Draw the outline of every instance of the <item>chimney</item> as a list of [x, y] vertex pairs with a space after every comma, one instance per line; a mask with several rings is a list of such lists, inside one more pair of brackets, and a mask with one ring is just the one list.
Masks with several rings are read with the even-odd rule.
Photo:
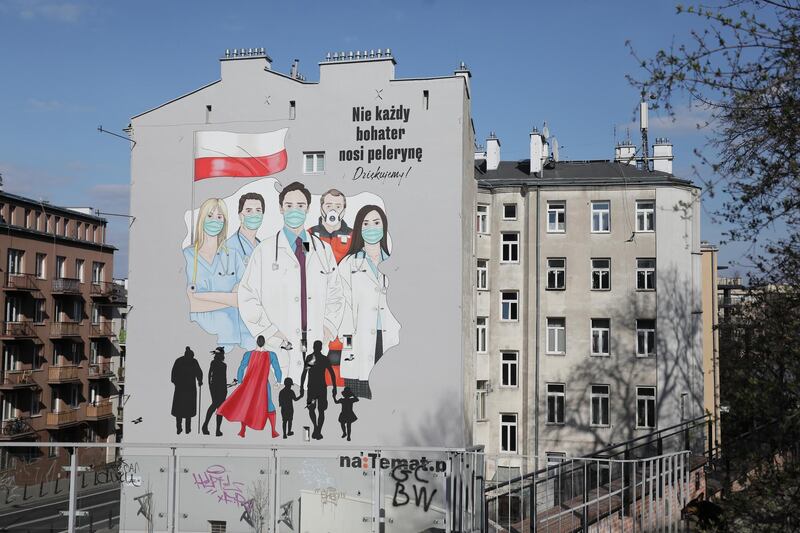
[[299, 59], [294, 59], [291, 65], [290, 73], [290, 77], [294, 79], [297, 79], [299, 75], [298, 69], [299, 63]]
[[226, 49], [224, 56], [220, 58], [221, 66], [221, 76], [223, 80], [231, 75], [236, 78], [239, 74], [250, 70], [259, 71], [267, 70], [271, 69], [271, 64], [272, 60], [266, 52], [264, 48], [246, 48], [235, 49]]
[[653, 148], [653, 170], [672, 174], [673, 160], [673, 144], [666, 138], [657, 138]]
[[543, 137], [535, 127], [530, 134], [530, 175], [536, 174], [541, 176], [542, 168], [544, 157], [544, 148]]
[[454, 71], [454, 75], [464, 77], [465, 83], [467, 90], [467, 97], [470, 98], [470, 83], [469, 81], [471, 77], [471, 73], [464, 62], [462, 61], [459, 66], [457, 70]]
[[637, 162], [635, 157], [636, 151], [636, 146], [629, 140], [616, 144], [615, 151], [614, 162], [623, 163], [635, 166]]
[[486, 141], [486, 165], [487, 170], [495, 170], [498, 168], [500, 160], [500, 141], [496, 136], [494, 131], [492, 131]]

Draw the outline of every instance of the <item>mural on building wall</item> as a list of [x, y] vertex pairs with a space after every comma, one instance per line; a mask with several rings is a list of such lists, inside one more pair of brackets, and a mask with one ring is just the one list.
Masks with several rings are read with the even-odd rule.
[[[380, 264], [391, 256], [390, 220], [379, 195], [363, 192], [347, 198], [341, 191], [321, 186], [325, 175], [313, 176], [314, 191], [302, 182], [270, 176], [286, 170], [288, 159], [284, 141], [288, 129], [256, 134], [207, 131], [195, 133], [194, 182], [212, 178], [224, 180], [255, 177], [229, 197], [196, 198], [200, 207], [184, 214], [188, 234], [183, 243], [189, 320], [216, 338], [217, 349], [209, 368], [210, 403], [207, 407], [202, 432], [210, 435], [208, 424], [216, 415], [216, 436], [222, 436], [222, 419], [239, 424], [239, 435], [244, 438], [247, 428], [263, 431], [268, 420], [273, 438], [292, 436], [293, 402], [302, 399], [310, 424], [310, 439], [321, 440], [330, 399], [341, 407], [339, 418], [343, 438], [350, 440], [352, 425], [357, 419], [352, 405], [360, 399], [372, 399], [369, 375], [386, 351], [398, 344], [400, 325], [387, 304], [389, 281]], [[189, 432], [191, 415], [202, 416], [202, 371], [197, 379], [201, 391], [197, 406], [172, 412], [181, 434], [181, 418]], [[225, 356], [242, 359], [235, 380], [228, 385], [223, 360]], [[278, 431], [273, 396], [282, 383], [288, 392], [279, 396], [283, 434]]]

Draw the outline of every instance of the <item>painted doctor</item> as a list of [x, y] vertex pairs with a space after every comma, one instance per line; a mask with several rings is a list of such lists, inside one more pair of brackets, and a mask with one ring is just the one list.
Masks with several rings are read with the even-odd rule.
[[306, 349], [313, 341], [321, 340], [325, 346], [337, 336], [344, 311], [344, 297], [334, 254], [329, 244], [303, 229], [312, 194], [300, 182], [292, 182], [281, 191], [278, 198], [284, 225], [276, 234], [268, 237], [256, 246], [251, 255], [238, 287], [239, 314], [253, 337], [264, 336], [269, 347], [278, 354], [283, 375], [299, 382], [302, 374]]
[[387, 294], [388, 279], [379, 269], [379, 264], [389, 257], [387, 232], [388, 220], [382, 208], [376, 205], [367, 205], [358, 210], [353, 227], [353, 236], [348, 254], [339, 265], [346, 302], [346, 315], [342, 329], [345, 335], [352, 333], [352, 352], [344, 356], [341, 362], [341, 375], [347, 387], [359, 398], [372, 398], [368, 380], [371, 370], [386, 350], [398, 344], [400, 325], [387, 306]]

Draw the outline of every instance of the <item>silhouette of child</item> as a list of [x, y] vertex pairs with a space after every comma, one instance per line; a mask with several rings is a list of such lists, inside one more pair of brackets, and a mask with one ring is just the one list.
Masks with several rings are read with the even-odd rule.
[[281, 409], [283, 433], [283, 438], [285, 439], [289, 436], [293, 435], [292, 428], [293, 415], [294, 413], [293, 402], [300, 400], [303, 396], [302, 392], [297, 396], [292, 389], [293, 381], [291, 378], [287, 377], [284, 381], [284, 387], [279, 393], [279, 405]]
[[353, 404], [359, 401], [357, 397], [352, 392], [349, 387], [344, 387], [341, 398], [334, 398], [334, 402], [341, 405], [341, 412], [338, 419], [342, 429], [342, 438], [346, 437], [349, 442], [351, 439], [351, 424], [358, 419], [353, 410]]

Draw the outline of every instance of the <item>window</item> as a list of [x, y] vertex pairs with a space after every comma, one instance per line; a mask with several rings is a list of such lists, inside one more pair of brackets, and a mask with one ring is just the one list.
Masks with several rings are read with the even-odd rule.
[[32, 362], [32, 370], [40, 370], [44, 362], [44, 345], [36, 345], [33, 347]]
[[6, 299], [5, 317], [7, 322], [19, 322], [22, 318], [21, 314], [22, 306], [21, 301], [18, 297], [8, 295]]
[[655, 217], [655, 205], [654, 201], [636, 201], [636, 232], [650, 232], [654, 231]]
[[42, 217], [42, 213], [41, 213], [37, 211], [34, 215], [34, 221], [33, 228], [37, 231], [41, 231], [42, 229], [41, 225]]
[[607, 319], [591, 319], [591, 355], [596, 356], [608, 356], [610, 352], [609, 350], [610, 340], [610, 320], [606, 318]]
[[518, 291], [501, 291], [501, 321], [514, 321], [518, 320]]
[[547, 344], [546, 351], [550, 354], [564, 354], [565, 352], [566, 331], [565, 324], [565, 318], [547, 317]]
[[70, 387], [70, 391], [69, 404], [73, 409], [77, 409], [80, 404], [80, 386], [75, 386]]
[[517, 220], [517, 203], [512, 203], [510, 204], [504, 204], [503, 209], [503, 220]]
[[519, 260], [519, 233], [501, 233], [502, 242], [501, 257], [501, 262], [508, 263], [512, 262], [515, 263]]
[[91, 405], [97, 405], [100, 398], [97, 385], [93, 383], [90, 383], [89, 388], [89, 400], [88, 400]]
[[7, 273], [12, 275], [17, 274], [24, 274], [23, 266], [24, 267], [23, 261], [24, 251], [8, 248], [8, 260]]
[[654, 356], [656, 352], [655, 341], [655, 320], [649, 319], [638, 319], [636, 322], [637, 346], [637, 357], [647, 357]]
[[591, 231], [594, 233], [605, 233], [610, 231], [610, 202], [606, 201], [601, 202], [591, 202]]
[[91, 364], [99, 364], [100, 360], [99, 342], [94, 340], [90, 341], [90, 360]]
[[19, 347], [16, 345], [5, 343], [3, 346], [3, 372], [10, 372], [18, 370], [20, 364]]
[[500, 415], [501, 421], [501, 451], [516, 453], [517, 451], [517, 413], [506, 413]]
[[226, 521], [209, 520], [210, 533], [226, 533]]
[[558, 466], [565, 461], [566, 457], [566, 452], [551, 452], [547, 451], [546, 454], [547, 467], [549, 468]]
[[31, 391], [30, 398], [31, 401], [30, 406], [30, 416], [37, 416], [40, 414], [41, 402], [41, 391], [33, 390], [35, 391]]
[[488, 390], [488, 384], [486, 380], [478, 380], [476, 384], [476, 421], [486, 421], [486, 397]]
[[591, 290], [610, 290], [610, 259], [591, 259]]
[[46, 254], [41, 253], [37, 253], [36, 255], [35, 274], [38, 279], [46, 279]]
[[476, 212], [476, 229], [477, 233], [482, 234], [489, 234], [489, 220], [488, 216], [489, 206], [485, 204], [478, 204]]
[[83, 259], [76, 259], [75, 264], [76, 277], [78, 278], [81, 283], [85, 282], [84, 261]]
[[609, 426], [609, 385], [591, 385], [591, 425], [596, 426]]
[[501, 352], [501, 386], [508, 387], [518, 387], [518, 352]]
[[325, 152], [306, 152], [304, 155], [304, 173], [308, 174], [315, 173], [321, 173], [325, 171]]
[[636, 387], [636, 399], [637, 403], [636, 412], [636, 424], [637, 428], [655, 428], [655, 405], [656, 391], [655, 387]]
[[0, 409], [0, 415], [2, 416], [2, 420], [8, 420], [15, 419], [17, 416], [16, 410], [11, 400], [11, 394], [6, 393], [2, 399], [2, 406]]
[[297, 108], [295, 100], [290, 100], [289, 105], [289, 119], [293, 121], [296, 117], [296, 108]]
[[41, 325], [45, 320], [45, 313], [46, 299], [35, 299], [34, 302], [34, 322]]
[[92, 304], [91, 315], [91, 323], [96, 325], [100, 323], [101, 319], [100, 306], [96, 304]]
[[563, 202], [548, 202], [547, 207], [547, 232], [554, 233], [561, 233], [565, 232], [566, 204]]
[[565, 289], [565, 267], [566, 259], [562, 258], [547, 258], [547, 290], [561, 290]]
[[82, 230], [83, 229], [83, 225], [79, 220], [76, 224], [74, 236], [75, 239], [80, 239]]
[[648, 259], [637, 259], [637, 269], [636, 273], [637, 279], [636, 283], [637, 285], [637, 290], [655, 290], [655, 273], [656, 263], [655, 259], [650, 258]]
[[98, 262], [93, 262], [92, 267], [92, 283], [100, 283], [104, 281], [104, 263]]
[[423, 90], [423, 108], [426, 110], [430, 109], [429, 108], [429, 91], [427, 90]]
[[55, 276], [58, 280], [66, 277], [66, 258], [62, 256], [57, 256], [56, 261], [56, 271]]
[[565, 398], [565, 384], [548, 383], [546, 386], [547, 402], [547, 424], [564, 424]]
[[478, 317], [476, 320], [476, 349], [478, 353], [486, 353], [487, 349], [487, 332], [488, 334], [487, 317]]
[[476, 285], [478, 290], [488, 290], [488, 260], [484, 259], [477, 259], [477, 274]]

